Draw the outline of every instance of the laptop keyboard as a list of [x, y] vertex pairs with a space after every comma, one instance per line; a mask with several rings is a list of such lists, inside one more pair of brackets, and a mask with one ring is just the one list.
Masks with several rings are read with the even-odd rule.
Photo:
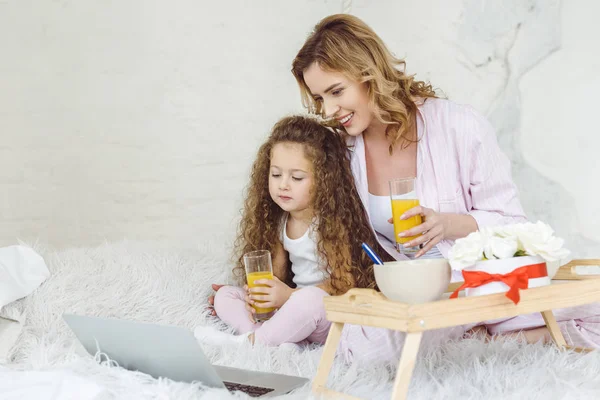
[[274, 390], [274, 389], [270, 388], [260, 387], [241, 384], [237, 383], [229, 382], [224, 382], [224, 384], [229, 391], [240, 391], [247, 394], [251, 397], [259, 397]]

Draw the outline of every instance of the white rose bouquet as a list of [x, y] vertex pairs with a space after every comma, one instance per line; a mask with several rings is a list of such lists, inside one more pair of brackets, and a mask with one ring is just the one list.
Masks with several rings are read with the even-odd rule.
[[538, 220], [538, 223], [524, 223], [484, 228], [480, 231], [474, 232], [463, 238], [457, 240], [449, 253], [449, 262], [453, 270], [462, 270], [484, 260], [502, 259], [521, 256], [539, 256], [550, 262], [559, 260], [568, 256], [570, 252], [563, 247], [564, 241], [554, 236], [554, 232], [550, 226]]

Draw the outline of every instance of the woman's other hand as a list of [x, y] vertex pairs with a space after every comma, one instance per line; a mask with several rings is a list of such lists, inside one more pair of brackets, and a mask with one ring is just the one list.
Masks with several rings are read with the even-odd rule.
[[423, 217], [422, 224], [397, 234], [399, 238], [417, 236], [417, 237], [403, 244], [404, 247], [412, 247], [424, 245], [416, 254], [415, 259], [421, 256], [447, 237], [448, 221], [447, 214], [437, 212], [432, 209], [421, 206], [417, 206], [410, 209], [403, 214], [400, 219], [407, 219], [419, 215]]

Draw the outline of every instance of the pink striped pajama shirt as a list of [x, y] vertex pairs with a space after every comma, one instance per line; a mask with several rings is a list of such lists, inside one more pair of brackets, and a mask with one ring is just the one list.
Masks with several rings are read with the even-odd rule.
[[[494, 130], [490, 123], [470, 106], [460, 105], [447, 100], [429, 98], [418, 107], [417, 130], [420, 139], [417, 148], [417, 192], [421, 205], [443, 213], [470, 214], [480, 227], [523, 222], [527, 220], [519, 200], [517, 189], [512, 180], [510, 162], [499, 148]], [[347, 360], [360, 359], [399, 360], [405, 334], [384, 329], [345, 325], [339, 349]], [[593, 304], [581, 307], [559, 310], [555, 314], [566, 340], [571, 345], [589, 347], [600, 347], [600, 304]], [[360, 197], [369, 215], [369, 197], [364, 142], [361, 135], [348, 139], [351, 150], [351, 167]], [[499, 333], [544, 326], [541, 315], [537, 313], [503, 320], [484, 322], [491, 333]], [[446, 340], [459, 338], [474, 325], [424, 332], [422, 346], [436, 346]], [[379, 243], [396, 259], [405, 259], [388, 239], [378, 234]], [[445, 258], [454, 241], [445, 240], [436, 245]], [[453, 281], [462, 280], [460, 273], [453, 273]]]

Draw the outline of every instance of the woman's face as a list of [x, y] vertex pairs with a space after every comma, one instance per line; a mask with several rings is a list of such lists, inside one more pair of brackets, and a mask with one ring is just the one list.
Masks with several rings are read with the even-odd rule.
[[361, 83], [351, 80], [341, 73], [335, 72], [325, 71], [316, 62], [304, 71], [304, 80], [316, 102], [320, 102], [326, 118], [335, 118], [340, 124], [344, 126], [348, 134], [354, 136], [359, 135], [369, 128], [374, 121], [377, 121], [369, 105], [369, 100], [366, 83]]

